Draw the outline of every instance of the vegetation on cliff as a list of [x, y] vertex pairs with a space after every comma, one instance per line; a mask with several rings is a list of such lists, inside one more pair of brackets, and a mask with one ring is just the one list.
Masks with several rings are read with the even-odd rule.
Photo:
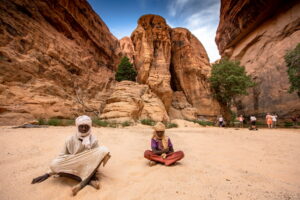
[[295, 91], [296, 91], [299, 97], [300, 97], [300, 42], [296, 47], [296, 48], [292, 50], [287, 52], [285, 56], [285, 61], [288, 68], [287, 71], [290, 84], [289, 92], [291, 93]]
[[137, 72], [136, 71], [133, 66], [130, 62], [128, 57], [124, 56], [121, 60], [120, 65], [119, 63], [118, 69], [115, 75], [115, 79], [120, 82], [120, 81], [127, 80], [132, 81], [136, 81]]

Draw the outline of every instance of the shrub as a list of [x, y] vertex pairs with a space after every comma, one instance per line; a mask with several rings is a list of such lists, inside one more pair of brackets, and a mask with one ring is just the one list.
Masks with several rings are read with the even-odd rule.
[[164, 123], [167, 129], [173, 128], [177, 128], [179, 126], [175, 123], [172, 123], [166, 122]]
[[150, 119], [142, 119], [141, 122], [142, 124], [147, 125], [153, 126], [157, 123], [156, 122]]
[[70, 126], [75, 125], [75, 120], [71, 119], [64, 119], [63, 122], [63, 124], [61, 125], [66, 126]]
[[294, 125], [293, 122], [285, 121], [284, 124], [284, 126], [288, 128], [288, 127], [292, 127]]
[[64, 123], [62, 123], [62, 119], [54, 118], [50, 118], [47, 122], [48, 125], [53, 126], [60, 126]]
[[202, 126], [214, 126], [214, 123], [209, 121], [197, 120], [189, 120], [191, 121], [198, 124]]
[[38, 125], [47, 125], [47, 121], [44, 119], [40, 118], [39, 120], [38, 118]]
[[127, 121], [126, 121], [121, 124], [123, 128], [124, 127], [132, 125], [131, 124], [131, 122]]
[[209, 79], [213, 93], [214, 97], [218, 100], [224, 110], [226, 115], [224, 116], [226, 121], [230, 121], [231, 117], [231, 111], [230, 109], [232, 104], [235, 104], [234, 99], [241, 95], [247, 95], [247, 89], [255, 85], [250, 76], [246, 74], [245, 68], [242, 66], [240, 66], [240, 63], [235, 61], [231, 61], [227, 59], [221, 59], [220, 62], [212, 65], [212, 69], [211, 76]]
[[117, 128], [118, 127], [118, 123], [116, 122], [112, 122], [108, 123], [108, 126], [112, 128]]
[[120, 63], [118, 67], [118, 69], [115, 75], [115, 79], [120, 82], [120, 81], [125, 80], [135, 81], [136, 79], [137, 73], [133, 66], [129, 61], [129, 60], [126, 56], [122, 58]]
[[296, 48], [292, 50], [287, 52], [284, 58], [285, 58], [285, 61], [288, 68], [287, 71], [290, 84], [289, 92], [291, 93], [295, 91], [296, 91], [299, 97], [300, 97], [300, 42], [296, 47]]
[[106, 121], [104, 121], [97, 119], [92, 119], [92, 121], [93, 125], [97, 126], [106, 127], [110, 124]]

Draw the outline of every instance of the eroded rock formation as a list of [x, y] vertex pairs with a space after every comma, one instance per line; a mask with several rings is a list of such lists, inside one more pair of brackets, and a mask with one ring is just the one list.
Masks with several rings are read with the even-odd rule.
[[161, 98], [167, 110], [168, 110], [171, 104], [172, 98], [172, 90], [170, 86], [171, 75], [170, 71], [171, 51], [170, 28], [166, 23], [165, 19], [159, 16], [155, 15], [146, 15], [141, 17], [138, 21], [138, 27], [134, 31], [131, 36], [132, 41], [134, 45], [136, 53], [134, 60], [135, 66], [138, 72], [137, 80], [139, 83], [146, 84]]
[[229, 1], [221, 0], [221, 9], [220, 22], [217, 33], [216, 40], [219, 50], [222, 56], [226, 56], [234, 60], [239, 60], [246, 70], [254, 79], [257, 84], [257, 86], [249, 90], [249, 95], [239, 100], [238, 111], [247, 114], [259, 114], [263, 115], [267, 112], [274, 112], [283, 117], [300, 114], [300, 100], [296, 93], [292, 94], [288, 93], [289, 84], [286, 71], [287, 69], [284, 59], [285, 52], [292, 49], [300, 42], [300, 6], [299, 1], [284, 1], [280, 0], [274, 1], [269, 0], [259, 1]]
[[115, 85], [112, 89], [112, 93], [106, 102], [106, 106], [104, 107], [103, 112], [100, 117], [105, 120], [121, 122], [130, 121], [135, 121], [141, 119], [151, 119], [155, 121], [169, 121], [169, 117], [161, 100], [155, 94], [151, 92], [148, 85], [139, 84], [135, 82], [129, 81], [122, 81], [115, 84]]
[[100, 112], [101, 105], [107, 95], [106, 90], [110, 85], [113, 79], [115, 70], [119, 61], [119, 42], [110, 32], [104, 23], [85, 0], [74, 1], [70, 0], [38, 0], [34, 1], [24, 0], [0, 0], [0, 124], [5, 125], [21, 123], [27, 120], [42, 118], [59, 117], [72, 118], [81, 113]]
[[[34, 1], [24, 0], [1, 0], [0, 6], [0, 125], [20, 124], [34, 119], [55, 117], [60, 118], [73, 118], [81, 114], [87, 114], [91, 116], [99, 116], [103, 119], [122, 121], [132, 121], [148, 118], [157, 121], [167, 121], [171, 118], [194, 119], [200, 115], [205, 116], [212, 116], [218, 113], [219, 109], [211, 97], [207, 80], [210, 70], [209, 61], [205, 50], [201, 44], [188, 30], [179, 28], [171, 29], [162, 17], [155, 15], [146, 15], [141, 17], [136, 28], [130, 38], [126, 37], [118, 41], [110, 32], [105, 24], [85, 0], [72, 1], [68, 0], [38, 0]], [[122, 55], [130, 58], [138, 72], [138, 83], [126, 82], [115, 83], [114, 75]]]
[[213, 99], [208, 81], [208, 77], [210, 73], [211, 68], [209, 63], [209, 59], [206, 52], [204, 48], [200, 42], [189, 30], [182, 28], [173, 28], [171, 34], [172, 48], [171, 71], [172, 77], [171, 86], [174, 91], [181, 91], [185, 96], [187, 100], [193, 107], [197, 109], [199, 115], [209, 116], [217, 115], [219, 106], [217, 102]]
[[[187, 116], [187, 114], [181, 113], [183, 109], [177, 109], [181, 106], [177, 106], [178, 94], [174, 95], [172, 94], [178, 90], [182, 97], [180, 99], [186, 99], [184, 103], [188, 109], [187, 103], [197, 110], [191, 109], [189, 116], [195, 116], [194, 119], [198, 115], [213, 116], [219, 113], [219, 106], [212, 98], [207, 78], [210, 72], [210, 66], [208, 57], [206, 52], [202, 45], [197, 38], [190, 33], [187, 29], [179, 28], [171, 29], [166, 23], [165, 19], [160, 16], [154, 15], [143, 15], [138, 21], [138, 25], [132, 34], [131, 37], [135, 50], [134, 62], [138, 73], [138, 82], [149, 85], [152, 91], [158, 95], [162, 100], [166, 108], [170, 115], [182, 116]], [[174, 119], [175, 116], [169, 116]]]

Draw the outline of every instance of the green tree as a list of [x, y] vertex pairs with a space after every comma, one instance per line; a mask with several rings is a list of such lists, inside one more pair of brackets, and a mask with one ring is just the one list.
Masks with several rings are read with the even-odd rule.
[[118, 69], [115, 75], [115, 79], [118, 81], [126, 80], [135, 81], [136, 79], [137, 73], [133, 66], [130, 62], [128, 58], [129, 57], [124, 56], [121, 60], [120, 65], [119, 63]]
[[227, 122], [230, 121], [232, 113], [230, 108], [234, 103], [235, 98], [242, 95], [247, 95], [247, 89], [255, 85], [250, 76], [246, 74], [244, 66], [240, 66], [240, 63], [235, 61], [231, 61], [227, 59], [221, 59], [219, 63], [213, 65], [212, 68], [211, 76], [209, 79], [213, 93], [215, 97], [219, 102], [222, 108], [222, 112]]
[[287, 71], [290, 84], [289, 92], [291, 93], [295, 91], [297, 91], [298, 96], [300, 97], [300, 42], [296, 47], [296, 48], [292, 50], [287, 52], [284, 58], [285, 58], [285, 61], [288, 68]]

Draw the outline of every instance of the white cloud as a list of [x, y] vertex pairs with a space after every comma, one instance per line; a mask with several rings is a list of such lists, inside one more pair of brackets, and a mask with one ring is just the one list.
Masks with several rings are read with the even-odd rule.
[[203, 45], [205, 48], [210, 59], [210, 62], [213, 62], [220, 58], [220, 56], [216, 45], [214, 39], [215, 41], [215, 29], [208, 27], [199, 27], [201, 28], [189, 29], [199, 40]]
[[207, 52], [210, 59], [210, 62], [213, 62], [220, 58], [220, 57], [215, 41], [215, 37], [218, 24], [219, 20], [219, 3], [216, 3], [206, 8], [201, 10], [198, 12], [193, 14], [185, 19], [186, 24], [186, 28], [188, 28], [201, 42], [205, 48]]
[[174, 0], [169, 4], [168, 9], [169, 15], [173, 17], [177, 15], [177, 13], [181, 12], [184, 7], [188, 2], [190, 0]]

